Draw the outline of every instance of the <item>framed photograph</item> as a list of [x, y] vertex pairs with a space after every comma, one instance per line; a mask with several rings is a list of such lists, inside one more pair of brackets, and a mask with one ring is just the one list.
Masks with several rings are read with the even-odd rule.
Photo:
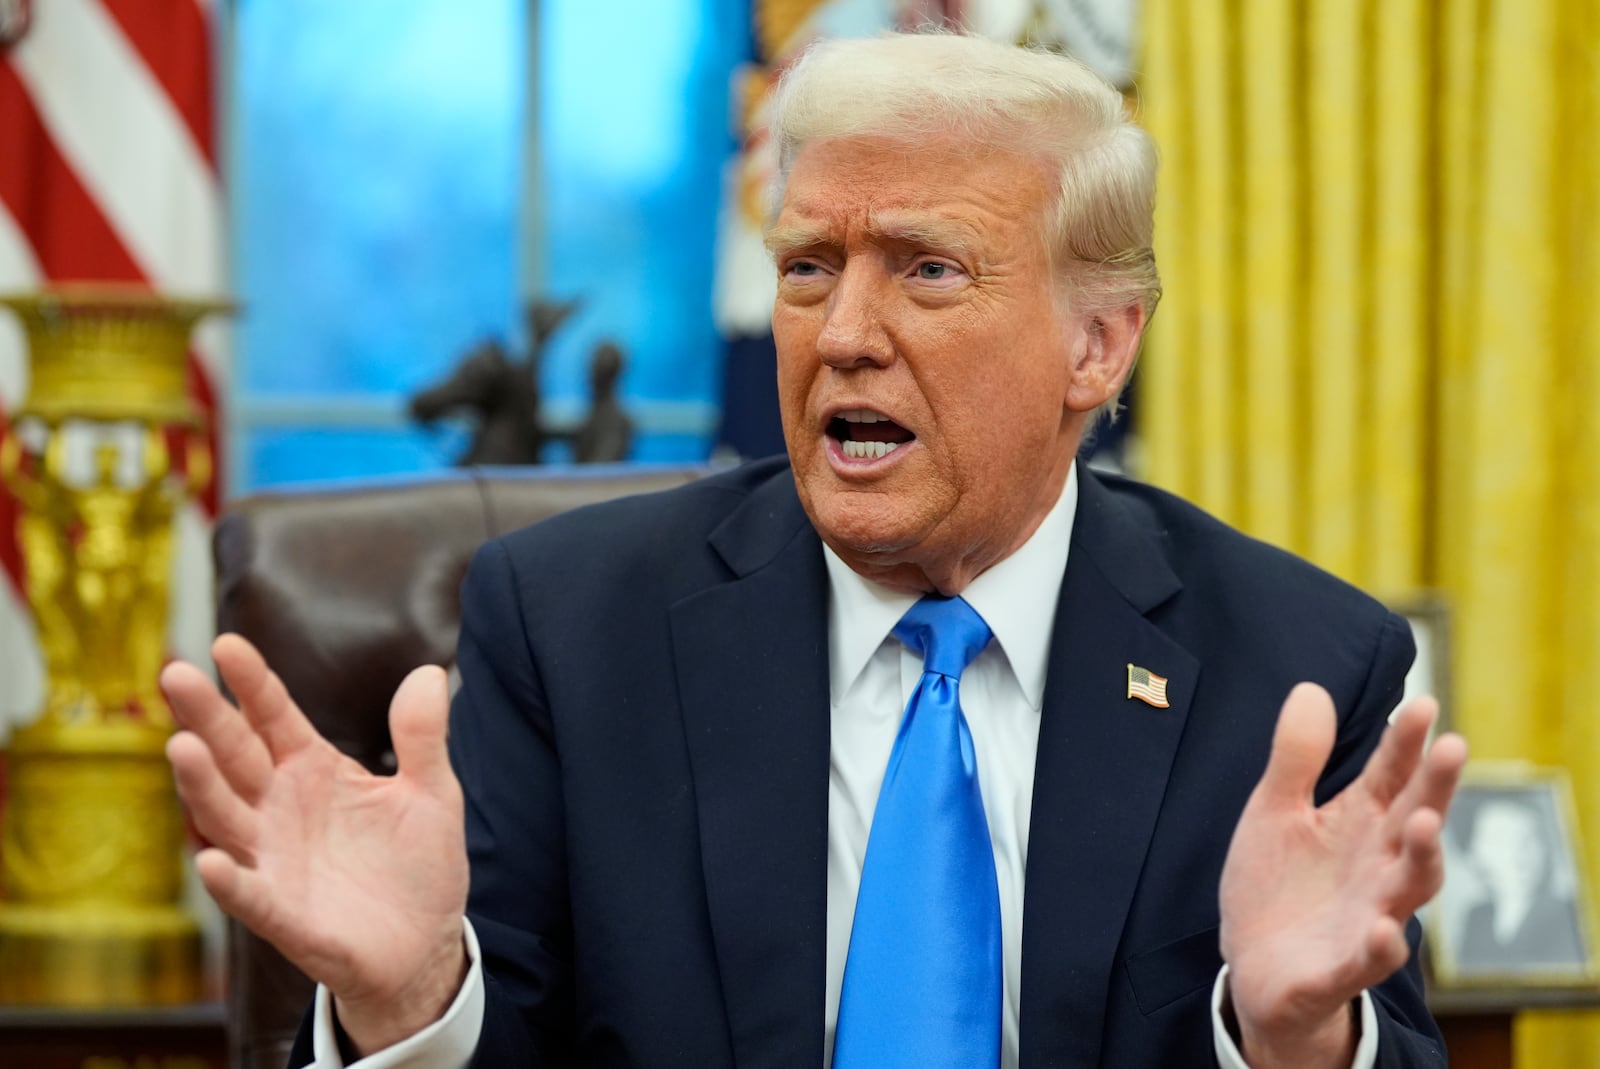
[[1600, 979], [1596, 956], [1593, 906], [1580, 853], [1569, 779], [1564, 769], [1537, 769], [1523, 764], [1469, 764], [1443, 832], [1446, 872], [1444, 887], [1426, 913], [1434, 980], [1441, 987], [1529, 987], [1594, 986]]
[[1417, 650], [1416, 658], [1406, 678], [1402, 705], [1418, 695], [1432, 695], [1439, 702], [1440, 714], [1433, 732], [1438, 733], [1452, 730], [1453, 720], [1451, 673], [1450, 615], [1448, 605], [1442, 595], [1432, 592], [1422, 592], [1390, 601], [1390, 608], [1404, 617], [1410, 625]]

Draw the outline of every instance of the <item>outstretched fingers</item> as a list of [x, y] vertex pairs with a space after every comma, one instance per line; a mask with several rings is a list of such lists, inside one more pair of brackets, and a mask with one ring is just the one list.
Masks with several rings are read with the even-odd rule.
[[179, 731], [167, 741], [167, 753], [173, 768], [178, 790], [200, 834], [208, 841], [246, 864], [251, 863], [259, 818], [254, 810], [239, 796], [220, 769], [205, 741], [198, 735], [189, 731]]
[[446, 673], [439, 666], [426, 665], [413, 670], [405, 678], [397, 689], [390, 706], [390, 730], [400, 775], [415, 779], [430, 794], [441, 796], [457, 789], [458, 784], [449, 760], [447, 745], [449, 693]]
[[1381, 806], [1390, 806], [1412, 782], [1422, 761], [1423, 748], [1428, 733], [1437, 715], [1437, 703], [1429, 696], [1414, 698], [1399, 710], [1385, 730], [1377, 747], [1367, 761], [1358, 782]]
[[175, 661], [164, 668], [160, 676], [160, 684], [179, 723], [197, 736], [207, 749], [217, 768], [236, 792], [249, 803], [257, 800], [270, 782], [273, 765], [271, 754], [251, 723], [220, 693], [207, 675], [188, 663]]
[[1434, 810], [1442, 820], [1447, 814], [1468, 757], [1466, 740], [1453, 732], [1436, 738], [1423, 759], [1420, 770], [1396, 802], [1397, 807], [1408, 814], [1419, 808]]
[[278, 761], [322, 740], [289, 695], [281, 680], [269, 667], [254, 646], [238, 634], [224, 634], [216, 639], [212, 647], [213, 657], [223, 678], [238, 701], [240, 707], [274, 759]]
[[[1390, 849], [1398, 850], [1404, 859], [1416, 859], [1425, 839], [1431, 839], [1431, 850], [1437, 850], [1438, 838], [1467, 758], [1467, 745], [1459, 735], [1447, 734], [1438, 738], [1412, 767], [1408, 779], [1390, 799], [1377, 799], [1388, 807], [1382, 822]], [[1424, 896], [1410, 905], [1415, 909], [1438, 889], [1438, 881], [1434, 881]], [[1431, 835], [1424, 836], [1419, 829], [1431, 829]]]
[[1379, 915], [1369, 927], [1363, 947], [1361, 966], [1362, 975], [1358, 981], [1359, 987], [1365, 989], [1377, 985], [1404, 966], [1410, 955], [1410, 948], [1405, 938], [1403, 921], [1387, 915]]
[[1331, 754], [1337, 729], [1337, 719], [1331, 698], [1325, 689], [1313, 683], [1300, 683], [1289, 694], [1279, 714], [1267, 767], [1256, 789], [1257, 797], [1275, 809], [1311, 807], [1317, 782]]
[[196, 870], [206, 888], [221, 909], [264, 938], [276, 943], [279, 935], [275, 918], [277, 905], [268, 884], [250, 868], [223, 850], [208, 847], [195, 855]]
[[1438, 892], [1444, 880], [1444, 855], [1442, 841], [1443, 815], [1436, 809], [1424, 807], [1413, 809], [1403, 821], [1398, 853], [1391, 863], [1386, 880], [1389, 915], [1400, 922], [1417, 911]]

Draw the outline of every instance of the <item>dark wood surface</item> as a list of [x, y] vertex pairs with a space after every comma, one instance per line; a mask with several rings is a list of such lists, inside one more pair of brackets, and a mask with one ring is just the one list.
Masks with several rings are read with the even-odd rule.
[[[221, 1002], [178, 1007], [117, 1010], [73, 1010], [0, 1006], [0, 1066], [18, 1069], [227, 1069], [225, 1015]], [[1513, 1024], [1517, 1013], [1523, 1009], [1572, 1010], [1600, 1008], [1600, 991], [1579, 989], [1469, 990], [1429, 991], [1429, 1003], [1443, 1030], [1453, 1069], [1513, 1069]]]
[[221, 1002], [186, 1006], [116, 1010], [74, 1010], [0, 1006], [0, 1066], [17, 1069], [227, 1069], [225, 1014]]
[[1451, 1069], [1513, 1069], [1513, 1037], [1514, 1013], [1501, 1013], [1472, 1013], [1456, 1015], [1440, 1015], [1438, 1019], [1449, 1056]]
[[1517, 1013], [1524, 1010], [1580, 1010], [1600, 1008], [1600, 990], [1576, 988], [1539, 988], [1517, 989], [1497, 988], [1429, 990], [1428, 1001], [1443, 1033], [1452, 1069], [1512, 1069], [1514, 1062], [1514, 1026]]

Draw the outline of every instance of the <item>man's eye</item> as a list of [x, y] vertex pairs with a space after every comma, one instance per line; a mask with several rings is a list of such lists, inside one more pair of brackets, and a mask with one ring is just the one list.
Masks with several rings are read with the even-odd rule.
[[930, 261], [919, 264], [917, 268], [917, 275], [920, 279], [934, 281], [947, 279], [954, 275], [955, 269], [945, 263]]
[[791, 275], [799, 277], [813, 277], [821, 272], [820, 266], [814, 262], [806, 261], [795, 261], [788, 266], [787, 271]]

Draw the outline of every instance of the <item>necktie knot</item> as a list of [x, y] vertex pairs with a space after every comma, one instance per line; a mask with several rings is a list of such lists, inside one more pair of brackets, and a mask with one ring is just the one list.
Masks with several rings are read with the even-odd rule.
[[993, 633], [985, 621], [964, 599], [926, 596], [912, 606], [894, 627], [893, 634], [909, 647], [923, 655], [924, 669], [956, 680], [990, 641]]

